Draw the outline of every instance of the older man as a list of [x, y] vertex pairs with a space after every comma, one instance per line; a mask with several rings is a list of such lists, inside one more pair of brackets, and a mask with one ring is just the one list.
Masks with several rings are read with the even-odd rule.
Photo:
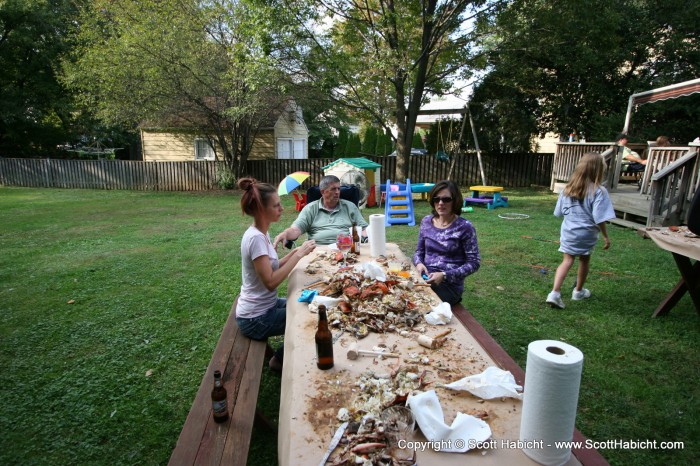
[[639, 156], [639, 154], [633, 151], [627, 147], [628, 140], [628, 136], [624, 133], [620, 133], [616, 139], [617, 144], [622, 147], [623, 155], [623, 159], [631, 162], [630, 168], [634, 170], [642, 170], [645, 168], [643, 166], [647, 164], [647, 161]]
[[308, 238], [315, 240], [317, 244], [330, 244], [335, 243], [337, 234], [341, 232], [348, 232], [353, 223], [363, 228], [363, 236], [366, 235], [365, 228], [368, 224], [364, 219], [358, 207], [352, 202], [340, 198], [340, 181], [335, 175], [323, 176], [319, 184], [319, 189], [321, 193], [321, 198], [306, 205], [299, 214], [293, 225], [275, 237], [274, 244], [275, 248], [281, 243], [291, 240], [295, 240], [304, 233], [308, 233]]

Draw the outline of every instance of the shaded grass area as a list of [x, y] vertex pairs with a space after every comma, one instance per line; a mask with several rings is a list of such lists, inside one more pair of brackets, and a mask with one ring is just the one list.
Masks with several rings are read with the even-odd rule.
[[[238, 193], [151, 193], [145, 192], [0, 188], [0, 396], [0, 461], [4, 464], [166, 464], [240, 285], [240, 237], [251, 221], [241, 216]], [[551, 215], [556, 197], [545, 190], [508, 190], [510, 208], [491, 211], [480, 209], [465, 215], [477, 228], [482, 258], [481, 270], [468, 279], [463, 303], [521, 367], [525, 367], [528, 343], [537, 339], [563, 340], [583, 350], [585, 358], [576, 427], [594, 441], [629, 440], [685, 441], [684, 450], [606, 450], [601, 453], [613, 464], [692, 464], [700, 456], [698, 419], [699, 317], [688, 296], [683, 298], [669, 316], [652, 320], [651, 313], [679, 276], [671, 256], [631, 230], [610, 226], [611, 250], [595, 250], [588, 285], [594, 295], [589, 300], [573, 303], [565, 291], [566, 310], [553, 310], [543, 304], [562, 254], [557, 252], [560, 221]], [[276, 465], [276, 439], [273, 433], [254, 430], [250, 464]], [[264, 414], [277, 420], [280, 378], [265, 368], [259, 403]], [[396, 242], [410, 257], [416, 244], [418, 229], [398, 225], [387, 229], [387, 241]], [[285, 196], [283, 221], [273, 227], [273, 236], [296, 218], [293, 198]], [[528, 220], [505, 220], [497, 216], [505, 211], [529, 214]], [[416, 202], [417, 221], [428, 212], [428, 203]], [[564, 288], [574, 286], [572, 273]]]

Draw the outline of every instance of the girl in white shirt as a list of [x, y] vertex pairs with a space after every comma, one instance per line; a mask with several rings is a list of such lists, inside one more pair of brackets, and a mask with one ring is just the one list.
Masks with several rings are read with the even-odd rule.
[[588, 153], [581, 158], [564, 190], [560, 194], [554, 212], [555, 216], [564, 218], [561, 228], [559, 251], [563, 253], [563, 260], [556, 271], [553, 288], [545, 302], [560, 309], [565, 308], [560, 292], [564, 279], [578, 256], [579, 262], [576, 286], [572, 293], [572, 300], [581, 300], [591, 297], [589, 289], [583, 288], [590, 268], [590, 255], [598, 240], [599, 232], [603, 235], [605, 243], [603, 249], [608, 249], [610, 245], [605, 222], [615, 218], [615, 212], [607, 191], [601, 184], [604, 173], [604, 163], [600, 154]]
[[[286, 320], [286, 299], [277, 297], [277, 288], [288, 276], [300, 259], [316, 249], [314, 240], [307, 241], [287, 254], [283, 259], [279, 259], [270, 239], [269, 228], [272, 223], [279, 221], [283, 210], [276, 188], [270, 184], [258, 182], [251, 178], [243, 178], [238, 181], [238, 186], [243, 192], [241, 199], [241, 206], [243, 213], [253, 217], [253, 224], [246, 230], [241, 241], [242, 271], [242, 285], [236, 309], [236, 320], [243, 334], [254, 340], [264, 340], [271, 336], [284, 335]], [[270, 360], [270, 368], [276, 371], [281, 371], [284, 348], [280, 348]]]

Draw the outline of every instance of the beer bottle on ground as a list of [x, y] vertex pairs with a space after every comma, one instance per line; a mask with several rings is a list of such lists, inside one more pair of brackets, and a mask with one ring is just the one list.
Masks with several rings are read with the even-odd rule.
[[320, 304], [318, 310], [319, 319], [318, 324], [318, 328], [315, 335], [315, 340], [317, 356], [317, 367], [322, 370], [326, 370], [332, 368], [334, 364], [332, 337], [328, 324], [326, 310], [326, 305]]
[[356, 255], [360, 255], [360, 250], [361, 240], [358, 232], [357, 225], [358, 224], [354, 223], [352, 225], [352, 232], [353, 246], [352, 250]]
[[227, 392], [221, 380], [221, 372], [217, 370], [214, 373], [214, 386], [211, 393], [213, 412], [213, 417], [215, 422], [223, 422], [227, 420], [229, 416], [227, 405]]

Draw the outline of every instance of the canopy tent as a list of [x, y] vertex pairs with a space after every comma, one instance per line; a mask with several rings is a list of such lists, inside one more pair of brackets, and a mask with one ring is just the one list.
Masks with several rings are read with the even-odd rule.
[[690, 95], [694, 93], [700, 93], [700, 78], [675, 84], [631, 95], [629, 99], [623, 132], [628, 133], [630, 123], [632, 110], [635, 105], [639, 105], [647, 103], [652, 103], [657, 101], [676, 98]]

